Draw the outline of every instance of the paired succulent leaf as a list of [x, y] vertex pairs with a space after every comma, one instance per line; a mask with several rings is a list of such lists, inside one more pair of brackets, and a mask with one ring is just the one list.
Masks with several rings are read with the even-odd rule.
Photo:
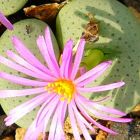
[[7, 16], [15, 13], [23, 7], [28, 0], [1, 0], [0, 3], [0, 11], [4, 13], [4, 15], [6, 15]]
[[[126, 112], [130, 112], [140, 101], [140, 68], [139, 70], [140, 64], [140, 24], [134, 16], [129, 10], [129, 9], [117, 1], [115, 0], [88, 0], [84, 1], [78, 0], [72, 0], [61, 10], [57, 17], [56, 30], [57, 28], [57, 39], [62, 49], [64, 45], [69, 38], [73, 39], [76, 43], [81, 36], [84, 30], [85, 25], [89, 24], [89, 20], [86, 14], [91, 13], [99, 22], [99, 41], [91, 43], [87, 43], [86, 48], [89, 55], [84, 58], [83, 61], [89, 69], [96, 61], [94, 57], [92, 59], [92, 53], [97, 59], [101, 58], [104, 60], [109, 59], [113, 59], [113, 64], [111, 68], [107, 71], [101, 77], [91, 84], [92, 86], [95, 85], [106, 84], [110, 82], [119, 81], [117, 80], [122, 80], [127, 84], [123, 88], [99, 94], [95, 93], [96, 94], [91, 94], [87, 93], [86, 96], [93, 99], [93, 100], [97, 100], [102, 97], [106, 95], [112, 96], [111, 101], [106, 102], [106, 105], [117, 108]], [[93, 49], [98, 49], [104, 53], [104, 58], [101, 54], [94, 53]]]
[[[27, 19], [18, 22], [14, 24], [14, 30], [12, 31], [6, 30], [3, 34], [0, 39], [0, 55], [6, 57], [6, 51], [8, 50], [12, 50], [14, 53], [15, 51], [11, 40], [12, 36], [16, 36], [20, 38], [23, 42], [34, 54], [39, 60], [44, 60], [40, 54], [39, 50], [37, 47], [36, 40], [39, 35], [43, 35], [45, 30], [46, 26], [48, 26], [47, 24], [39, 20], [35, 19]], [[0, 99], [0, 102], [2, 107], [7, 114], [9, 113], [9, 111], [19, 105], [32, 98], [34, 96], [28, 96], [24, 97], [18, 97], [12, 98]], [[22, 127], [27, 128], [31, 123], [36, 115], [38, 108], [36, 108], [17, 122], [18, 125]], [[0, 89], [21, 89], [25, 88], [21, 86], [20, 85], [14, 84], [6, 80], [0, 79]], [[11, 69], [0, 63], [0, 70], [4, 72], [7, 72], [14, 75], [18, 75], [24, 77], [28, 77], [24, 74], [23, 74]], [[54, 42], [55, 52], [58, 59], [59, 56], [59, 52], [57, 43], [53, 34], [52, 32], [53, 44]], [[44, 63], [43, 61], [41, 62]]]

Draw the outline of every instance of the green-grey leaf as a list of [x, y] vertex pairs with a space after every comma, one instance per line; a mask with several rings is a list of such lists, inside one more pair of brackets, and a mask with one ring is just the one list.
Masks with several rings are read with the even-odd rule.
[[[45, 28], [48, 26], [47, 24], [39, 20], [35, 19], [25, 19], [27, 20], [22, 20], [14, 24], [14, 30], [11, 31], [7, 30], [4, 32], [0, 39], [0, 55], [7, 57], [6, 56], [6, 51], [8, 50], [12, 50], [12, 51], [17, 53], [14, 48], [11, 41], [11, 37], [13, 36], [17, 36], [26, 46], [26, 47], [30, 49], [33, 53], [40, 61], [46, 65], [46, 64], [44, 61], [36, 44], [36, 40], [38, 36], [39, 35], [43, 35], [44, 33]], [[35, 96], [28, 96], [24, 97], [16, 97], [12, 98], [0, 99], [0, 102], [2, 107], [6, 113], [7, 114], [8, 114], [10, 110], [30, 99]], [[36, 108], [18, 121], [17, 124], [22, 127], [26, 128], [29, 127], [29, 126], [34, 119], [37, 113], [39, 107], [37, 108]], [[22, 89], [31, 88], [29, 87], [21, 86], [7, 81], [7, 80], [0, 79], [0, 89]], [[7, 67], [2, 64], [0, 64], [0, 71], [6, 72], [11, 74], [16, 75], [23, 77], [27, 77], [27, 75], [20, 73]], [[59, 51], [57, 43], [53, 33], [52, 34], [52, 38], [54, 46], [55, 53], [58, 59], [59, 55]]]
[[8, 16], [9, 15], [13, 14], [22, 8], [28, 0], [0, 0], [0, 11], [4, 13], [4, 15]]
[[[85, 96], [96, 100], [107, 95], [112, 96], [112, 99], [104, 103], [108, 106], [114, 107], [126, 112], [130, 112], [140, 101], [140, 24], [134, 16], [129, 10], [129, 9], [117, 1], [115, 0], [71, 0], [67, 5], [62, 8], [57, 17], [56, 30], [57, 28], [57, 39], [62, 49], [69, 38], [73, 39], [75, 43], [81, 36], [84, 29], [84, 25], [86, 25], [89, 21], [87, 14], [90, 13], [95, 16], [95, 17], [100, 23], [99, 33], [100, 35], [99, 40], [95, 43], [87, 44], [86, 48], [90, 49], [96, 48], [104, 50], [108, 48], [108, 55], [115, 54], [112, 66], [99, 78], [91, 84], [89, 84], [93, 86], [107, 84], [117, 81], [123, 80], [126, 84], [123, 88], [116, 89], [114, 90], [101, 93], [85, 94]], [[120, 53], [112, 53], [111, 49]], [[111, 58], [110, 56], [107, 58]], [[90, 62], [88, 65], [90, 66]]]

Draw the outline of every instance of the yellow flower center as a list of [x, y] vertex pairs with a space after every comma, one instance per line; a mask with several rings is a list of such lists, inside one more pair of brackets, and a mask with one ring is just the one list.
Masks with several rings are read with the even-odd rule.
[[48, 92], [49, 93], [56, 93], [61, 96], [60, 100], [62, 101], [67, 100], [69, 104], [72, 99], [75, 91], [75, 86], [72, 81], [64, 79], [60, 79], [56, 81], [48, 84], [45, 88]]

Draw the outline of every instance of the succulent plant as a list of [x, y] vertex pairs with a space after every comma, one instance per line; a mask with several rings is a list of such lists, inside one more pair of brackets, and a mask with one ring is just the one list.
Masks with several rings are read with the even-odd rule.
[[[11, 51], [15, 52], [15, 50], [12, 44], [11, 39], [12, 36], [16, 36], [20, 38], [25, 44], [34, 54], [39, 60], [43, 60], [38, 49], [36, 43], [37, 36], [43, 34], [45, 27], [46, 29], [47, 24], [39, 20], [35, 19], [25, 19], [27, 20], [22, 20], [14, 24], [14, 30], [12, 31], [6, 30], [3, 34], [0, 39], [0, 55], [5, 56], [6, 56], [6, 53], [4, 53], [8, 50], [13, 50]], [[11, 109], [28, 100], [34, 96], [27, 96], [25, 97], [20, 97], [12, 98], [0, 99], [0, 102], [2, 107], [7, 114]], [[38, 108], [34, 109], [34, 110], [17, 122], [18, 125], [25, 128], [28, 127], [33, 120], [36, 115]], [[20, 89], [25, 88], [15, 84], [9, 82], [5, 80], [0, 79], [0, 89]], [[0, 63], [0, 67], [1, 71], [4, 71], [12, 74], [19, 75], [25, 77], [25, 75], [9, 68], [1, 64]], [[59, 57], [59, 51], [57, 43], [53, 34], [52, 32], [52, 39], [54, 43], [55, 51], [57, 58]], [[41, 62], [44, 63], [43, 61]]]
[[1, 0], [0, 3], [0, 11], [4, 13], [4, 15], [8, 16], [9, 15], [13, 14], [23, 7], [28, 0]]
[[105, 102], [104, 104], [108, 106], [114, 107], [126, 112], [130, 112], [140, 101], [140, 41], [140, 24], [134, 16], [129, 10], [129, 9], [117, 1], [115, 0], [87, 0], [83, 1], [79, 0], [71, 0], [67, 5], [62, 8], [57, 17], [56, 27], [57, 33], [57, 38], [60, 45], [62, 49], [64, 45], [69, 38], [73, 39], [76, 43], [81, 36], [84, 30], [85, 26], [89, 23], [89, 19], [87, 15], [89, 13], [95, 17], [99, 23], [99, 40], [96, 42], [87, 43], [86, 48], [85, 54], [88, 59], [90, 56], [90, 60], [86, 59], [82, 61], [84, 62], [89, 69], [94, 62], [94, 56], [93, 61], [91, 60], [92, 52], [95, 49], [102, 51], [104, 54], [104, 58], [102, 55], [98, 55], [97, 59], [102, 59], [102, 61], [105, 59], [112, 59], [113, 63], [111, 68], [107, 71], [99, 78], [90, 85], [106, 84], [110, 82], [119, 81], [117, 80], [122, 80], [127, 84], [123, 88], [107, 92], [101, 93], [95, 93], [91, 94], [87, 93], [86, 96], [94, 100], [97, 100], [107, 95], [112, 97], [112, 99]]

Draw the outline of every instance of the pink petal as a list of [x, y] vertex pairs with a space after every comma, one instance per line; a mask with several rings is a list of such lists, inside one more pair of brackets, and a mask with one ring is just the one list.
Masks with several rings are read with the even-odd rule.
[[0, 98], [15, 97], [17, 97], [29, 95], [39, 94], [46, 91], [44, 87], [42, 88], [43, 87], [39, 88], [34, 88], [30, 89], [18, 90], [0, 90]]
[[92, 106], [97, 109], [108, 113], [117, 115], [121, 116], [125, 116], [126, 114], [126, 113], [119, 111], [119, 110], [107, 107], [104, 106], [96, 103], [87, 99], [84, 97], [80, 95], [77, 96], [80, 97], [81, 100], [83, 100], [83, 102], [87, 102], [91, 104], [89, 105]]
[[59, 68], [58, 63], [54, 63], [56, 62], [50, 57], [53, 57], [49, 55], [48, 48], [47, 47], [49, 46], [46, 46], [46, 43], [43, 36], [39, 36], [37, 40], [38, 47], [47, 64], [49, 69], [52, 71], [53, 75], [56, 75], [54, 76], [59, 77]]
[[88, 131], [83, 122], [78, 118], [77, 111], [74, 111], [75, 115], [77, 119], [78, 125], [79, 125], [82, 132], [84, 136], [85, 140], [92, 140], [91, 136], [90, 136]]
[[31, 80], [26, 78], [24, 78], [17, 76], [2, 72], [0, 72], [0, 78], [2, 78], [9, 81], [20, 85], [29, 86], [39, 86], [37, 87], [43, 86], [45, 86], [49, 83], [47, 82], [43, 82], [35, 80]]
[[72, 71], [71, 75], [71, 79], [74, 79], [75, 78], [79, 68], [81, 61], [81, 60], [83, 56], [84, 49], [85, 43], [86, 43], [84, 39], [81, 39], [79, 43], [75, 58]]
[[2, 12], [0, 12], [0, 21], [4, 26], [10, 30], [13, 30], [13, 26], [9, 20], [4, 16]]
[[77, 125], [74, 114], [72, 107], [72, 106], [71, 102], [72, 104], [72, 100], [68, 107], [68, 111], [70, 118], [70, 120], [73, 132], [75, 140], [76, 139], [77, 140], [81, 140], [78, 128], [77, 129]]
[[48, 51], [49, 54], [52, 58], [56, 66], [57, 65], [58, 67], [58, 61], [57, 63], [56, 57], [54, 51], [53, 44], [52, 43], [53, 41], [51, 37], [51, 33], [50, 33], [51, 31], [48, 26], [45, 31], [45, 40]]
[[107, 101], [111, 99], [113, 97], [109, 96], [105, 96], [105, 97], [100, 98], [102, 99], [94, 100], [95, 103], [102, 103]]
[[79, 69], [80, 75], [84, 75], [82, 74], [86, 73], [86, 68], [84, 67], [80, 67]]
[[13, 114], [16, 113], [16, 112], [21, 110], [21, 108], [25, 108], [25, 111], [27, 106], [30, 107], [28, 106], [33, 106], [34, 108], [34, 104], [41, 102], [39, 101], [40, 99], [43, 104], [44, 99], [46, 101], [53, 95], [46, 93], [48, 92], [45, 92], [33, 98], [18, 106], [10, 111], [9, 114]]
[[81, 87], [82, 87], [90, 83], [91, 82], [92, 82], [102, 75], [107, 69], [109, 67], [104, 67], [103, 69], [94, 74], [90, 77], [89, 77], [86, 79], [78, 83], [78, 86]]
[[57, 124], [57, 126], [54, 140], [65, 140], [65, 134], [63, 129], [62, 124]]
[[62, 115], [58, 115], [58, 122], [55, 135], [55, 139], [58, 140], [65, 140], [65, 134], [63, 128], [66, 115], [67, 107], [67, 102], [65, 101], [61, 103], [61, 105], [59, 113], [60, 114]]
[[113, 131], [110, 129], [106, 127], [105, 127], [98, 123], [90, 117], [89, 119], [88, 117], [88, 120], [99, 128], [105, 131], [114, 135], [119, 134], [117, 132]]
[[81, 112], [85, 117], [88, 121], [92, 123], [101, 129], [105, 131], [114, 135], [118, 134], [110, 129], [108, 129], [108, 128], [101, 125], [94, 120], [88, 115], [86, 111], [80, 104], [76, 99], [76, 103], [78, 107]]
[[79, 120], [82, 124], [83, 122], [83, 126], [84, 125], [89, 129], [95, 133], [95, 131], [94, 127], [91, 126], [87, 121], [79, 112], [76, 107], [76, 105], [73, 101], [73, 108], [75, 115], [77, 119], [77, 122]]
[[38, 127], [35, 126], [36, 120], [34, 120], [27, 130], [26, 134], [25, 132], [24, 140], [37, 140], [37, 139], [41, 133], [42, 131], [43, 133], [44, 125], [44, 121], [46, 120], [42, 121], [41, 125], [40, 123]]
[[[90, 108], [90, 104], [86, 102], [84, 102], [81, 100], [79, 99], [81, 98], [77, 99], [79, 102], [79, 104], [80, 102], [82, 106], [83, 104], [83, 106], [87, 111], [92, 113], [94, 117], [95, 115], [97, 119], [98, 118], [105, 120], [108, 120], [116, 122], [129, 122], [133, 119], [121, 118], [111, 117], [111, 116], [101, 113], [100, 113], [92, 108], [91, 106]], [[103, 109], [102, 111], [104, 111]]]
[[18, 53], [28, 62], [37, 68], [47, 73], [49, 72], [46, 66], [45, 66], [31, 53], [24, 45], [17, 37], [13, 37], [12, 40], [14, 46]]
[[[81, 85], [81, 81], [82, 82], [87, 79], [92, 77], [93, 78], [89, 80], [91, 81], [92, 80], [96, 78], [94, 77], [98, 78], [97, 77], [96, 75], [100, 76], [98, 75], [102, 74], [103, 71], [104, 73], [104, 69], [105, 70], [111, 65], [111, 61], [107, 61], [105, 62], [104, 62], [98, 65], [84, 74], [75, 80], [75, 83], [79, 85], [80, 86], [84, 86], [82, 85], [84, 84]], [[101, 73], [99, 74], [98, 73], [101, 71]], [[88, 83], [89, 81], [88, 79], [88, 82], [85, 83]]]
[[[25, 135], [24, 139], [28, 140], [32, 139], [30, 140], [36, 140], [40, 134], [41, 133], [43, 132], [45, 138], [46, 127], [47, 127], [45, 124], [46, 119], [49, 119], [50, 118], [47, 114], [42, 121], [37, 125], [36, 125], [38, 117], [38, 115], [37, 113], [37, 115], [37, 116], [31, 125], [28, 129]], [[42, 105], [43, 107], [45, 103], [46, 105], [46, 101], [49, 102], [54, 96], [52, 93], [46, 100], [43, 105]], [[38, 110], [40, 111], [38, 113], [40, 112], [40, 113], [44, 113], [45, 112], [41, 111], [42, 109], [42, 107]]]
[[[59, 124], [58, 125], [58, 120], [59, 116], [61, 116], [62, 115], [60, 111], [61, 111], [61, 109], [62, 103], [60, 102], [57, 107], [55, 111], [54, 115], [52, 119], [51, 126], [50, 127], [48, 140], [54, 140], [55, 138], [55, 134], [57, 127]], [[61, 125], [61, 124], [60, 123], [60, 125]], [[60, 133], [60, 130], [59, 131]]]
[[[55, 94], [50, 94], [50, 95], [47, 99], [43, 104], [39, 110], [37, 114], [37, 115], [36, 119], [37, 117], [36, 124], [37, 125], [40, 124], [38, 122], [40, 118], [41, 114], [42, 115], [46, 116], [44, 114], [47, 112], [45, 111], [44, 111], [49, 104], [55, 100], [58, 100]], [[43, 112], [44, 112], [44, 113], [43, 114]], [[38, 124], [37, 124], [37, 123], [38, 123]]]
[[6, 66], [18, 71], [33, 77], [36, 78], [46, 80], [46, 76], [44, 77], [39, 74], [32, 71], [26, 68], [24, 68], [24, 67], [17, 64], [13, 62], [12, 61], [5, 58], [1, 56], [0, 57], [0, 63], [5, 64], [3, 65], [7, 65]]
[[[57, 108], [57, 106], [59, 103], [59, 99], [58, 98], [55, 99], [58, 99], [55, 103], [54, 101], [54, 104], [50, 104], [53, 106], [49, 108], [51, 109], [47, 110], [47, 113], [44, 109], [43, 114], [46, 112], [45, 116], [44, 117], [45, 120], [44, 125], [47, 126], [48, 126], [49, 120], [52, 120], [52, 117], [54, 113], [56, 108]], [[44, 133], [45, 131], [47, 129], [44, 129]]]
[[47, 81], [53, 81], [57, 79], [55, 78], [50, 74], [43, 72], [37, 68], [30, 64], [22, 58], [11, 51], [7, 51], [7, 53], [8, 57], [9, 57], [16, 62], [16, 63], [21, 65], [22, 66], [23, 66], [28, 69], [38, 74], [42, 77], [46, 78]]
[[60, 67], [60, 71], [61, 77], [66, 78], [68, 78], [70, 75], [70, 73], [72, 65], [72, 52], [73, 42], [74, 41], [71, 40], [67, 41], [67, 42], [64, 48], [62, 56], [62, 63]]
[[[37, 125], [40, 123], [41, 123], [41, 122], [46, 115], [48, 114], [48, 117], [50, 114], [50, 117], [53, 113], [55, 109], [59, 103], [59, 98], [60, 97], [56, 96], [45, 106], [45, 103], [44, 105], [41, 109], [43, 110], [39, 112], [41, 112], [42, 113], [38, 114], [36, 126]], [[48, 123], [47, 120], [46, 123]]]
[[64, 122], [62, 121], [66, 118], [66, 114], [67, 108], [68, 106], [67, 101], [65, 101], [63, 106], [62, 113], [61, 122]]
[[37, 96], [30, 100], [18, 106], [12, 110], [10, 112], [8, 116], [5, 120], [6, 121], [6, 125], [8, 126], [14, 123], [29, 112], [41, 104], [46, 100], [48, 95], [45, 93], [43, 94], [42, 94], [38, 96]]
[[81, 92], [90, 92], [88, 93], [93, 92], [98, 92], [110, 90], [121, 87], [126, 83], [122, 82], [118, 82], [116, 83], [111, 84], [100, 86], [92, 87], [88, 88], [82, 87], [78, 87], [77, 90]]
[[103, 110], [103, 111], [108, 113], [117, 115], [121, 116], [125, 116], [127, 114], [116, 109], [111, 108], [103, 106], [99, 104], [93, 103], [94, 108], [95, 108], [99, 110]]

